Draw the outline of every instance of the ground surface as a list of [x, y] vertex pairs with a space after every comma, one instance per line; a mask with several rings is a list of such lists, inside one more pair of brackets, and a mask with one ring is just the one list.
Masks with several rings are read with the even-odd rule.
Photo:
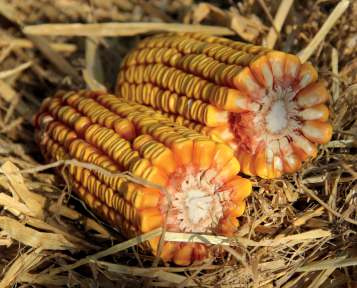
[[[117, 37], [105, 38], [94, 34], [97, 30], [91, 31], [89, 37], [67, 36], [56, 36], [52, 29], [47, 36], [23, 34], [21, 29], [29, 25], [49, 23], [99, 23], [112, 21], [127, 22], [155, 22], [160, 29], [165, 23], [208, 24], [229, 28], [233, 38], [271, 47], [296, 54], [308, 46], [331, 14], [339, 1], [295, 1], [289, 10], [291, 1], [256, 0], [203, 2], [188, 0], [169, 1], [111, 0], [106, 1], [58, 0], [1, 0], [0, 5], [0, 259], [0, 287], [17, 286], [50, 287], [54, 286], [107, 287], [171, 286], [235, 287], [357, 287], [356, 259], [357, 171], [356, 137], [357, 133], [357, 2], [353, 1], [340, 18], [327, 29], [328, 34], [310, 53], [302, 52], [319, 69], [320, 77], [326, 81], [332, 95], [330, 105], [334, 130], [333, 140], [319, 149], [319, 156], [297, 173], [277, 180], [262, 180], [253, 178], [254, 191], [242, 220], [237, 243], [229, 249], [227, 257], [186, 269], [176, 267], [166, 268], [134, 246], [111, 256], [83, 260], [83, 266], [67, 266], [83, 258], [123, 241], [118, 233], [105, 226], [92, 220], [92, 216], [70, 193], [70, 188], [57, 178], [53, 169], [42, 170], [43, 159], [34, 140], [33, 128], [30, 121], [42, 99], [60, 89], [91, 87], [101, 87], [97, 80], [111, 90], [121, 59], [143, 35], [120, 37], [125, 31], [116, 31]], [[277, 38], [272, 24], [279, 8], [289, 12]], [[16, 169], [28, 170], [20, 174]], [[278, 31], [281, 25], [274, 23]]]

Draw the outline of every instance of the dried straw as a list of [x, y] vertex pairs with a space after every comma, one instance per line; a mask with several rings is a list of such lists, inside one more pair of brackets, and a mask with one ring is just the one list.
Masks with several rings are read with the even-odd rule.
[[[356, 284], [353, 268], [357, 265], [354, 245], [357, 219], [356, 202], [357, 156], [355, 152], [357, 145], [357, 85], [357, 68], [355, 43], [357, 2], [342, 0], [334, 7], [329, 1], [260, 1], [242, 0], [233, 5], [219, 6], [213, 3], [184, 1], [162, 1], [112, 0], [102, 1], [0, 0], [0, 14], [9, 20], [0, 29], [0, 255], [0, 288], [16, 285], [48, 286], [116, 287], [125, 285], [131, 287], [184, 287], [188, 286], [217, 287], [351, 287]], [[153, 33], [159, 31], [193, 31], [204, 28], [207, 33], [232, 35], [258, 43], [269, 38], [271, 47], [282, 47], [296, 54], [299, 50], [302, 59], [311, 61], [319, 68], [320, 76], [328, 85], [332, 94], [332, 121], [335, 129], [333, 140], [320, 148], [318, 157], [304, 166], [298, 173], [275, 180], [250, 179], [254, 182], [254, 192], [249, 200], [237, 234], [231, 238], [209, 235], [175, 233], [161, 229], [124, 241], [119, 232], [97, 218], [72, 193], [71, 186], [59, 180], [54, 171], [65, 171], [70, 164], [101, 172], [109, 177], [124, 176], [143, 185], [151, 184], [126, 174], [111, 173], [100, 167], [70, 159], [44, 165], [36, 145], [30, 120], [42, 99], [57, 90], [87, 87], [94, 89], [109, 89], [121, 60], [142, 33]], [[168, 267], [158, 259], [140, 249], [141, 242], [155, 236], [162, 236], [162, 240], [208, 243], [213, 254], [220, 250], [226, 253], [189, 267]], [[123, 39], [118, 35], [138, 35]]]
[[89, 24], [48, 24], [32, 25], [24, 27], [23, 32], [28, 35], [67, 36], [79, 36], [102, 37], [132, 36], [140, 34], [158, 32], [197, 32], [218, 35], [233, 35], [234, 33], [229, 29], [217, 26], [197, 25], [190, 25], [175, 23], [111, 23]]

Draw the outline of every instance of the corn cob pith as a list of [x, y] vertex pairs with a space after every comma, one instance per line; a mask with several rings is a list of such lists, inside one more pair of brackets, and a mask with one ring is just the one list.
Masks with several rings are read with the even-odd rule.
[[315, 157], [317, 152], [317, 144], [327, 143], [331, 139], [332, 127], [328, 122], [329, 110], [325, 103], [329, 98], [329, 93], [321, 82], [317, 82], [318, 76], [316, 70], [308, 63], [301, 64], [299, 58], [293, 55], [261, 47], [217, 37], [197, 34], [185, 33], [181, 34], [165, 34], [144, 39], [124, 60], [117, 81], [116, 94], [161, 111], [176, 122], [226, 142], [235, 149], [242, 171], [249, 175], [258, 175], [264, 178], [272, 178], [298, 170], [302, 162], [311, 157]]
[[[197, 132], [169, 121], [166, 117], [149, 108], [109, 94], [81, 91], [59, 94], [44, 101], [39, 112], [35, 118], [36, 136], [42, 152], [48, 160], [73, 159], [95, 164], [111, 172], [129, 172], [133, 175], [150, 182], [165, 187], [164, 191], [146, 187], [119, 176], [110, 177], [98, 171], [71, 165], [68, 170], [68, 176], [76, 191], [85, 202], [102, 217], [118, 228], [129, 238], [161, 226], [166, 216], [166, 230], [176, 232], [193, 232], [232, 235], [238, 226], [237, 217], [243, 213], [245, 208], [245, 198], [251, 193], [251, 183], [246, 179], [236, 176], [240, 166], [232, 150], [224, 144], [216, 142]], [[187, 265], [194, 261], [207, 257], [209, 252], [205, 245], [192, 243], [166, 242], [160, 256], [166, 261], [172, 261], [180, 265]], [[157, 252], [158, 238], [150, 241], [150, 247], [155, 254]]]

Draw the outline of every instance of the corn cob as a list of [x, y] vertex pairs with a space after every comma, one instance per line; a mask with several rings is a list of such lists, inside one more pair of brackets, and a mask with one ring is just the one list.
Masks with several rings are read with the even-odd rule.
[[241, 164], [242, 172], [249, 175], [257, 175], [264, 178], [274, 178], [286, 173], [297, 171], [305, 160], [315, 157], [317, 153], [317, 144], [328, 143], [332, 134], [332, 127], [328, 122], [329, 110], [325, 103], [329, 98], [329, 94], [322, 82], [318, 82], [317, 71], [308, 63], [302, 64], [297, 56], [261, 47], [217, 37], [197, 34], [183, 33], [181, 34], [164, 34], [144, 39], [124, 60], [118, 76], [116, 92], [120, 96], [151, 107], [165, 114], [172, 120], [229, 144], [234, 149]]
[[[96, 170], [70, 165], [67, 173], [75, 190], [88, 206], [114, 226], [119, 228], [125, 236], [130, 237], [150, 231], [162, 225], [166, 216], [166, 231], [185, 232], [215, 233], [228, 236], [234, 233], [238, 225], [237, 217], [243, 214], [245, 207], [245, 198], [251, 193], [251, 183], [246, 179], [237, 176], [240, 166], [231, 148], [224, 144], [213, 141], [208, 137], [172, 122], [164, 116], [148, 107], [108, 94], [95, 92], [79, 91], [80, 92], [59, 93], [55, 97], [46, 99], [34, 119], [36, 130], [36, 137], [42, 152], [49, 161], [64, 159], [76, 159], [83, 162], [92, 163], [111, 172], [128, 172], [137, 177], [166, 188], [167, 191], [146, 187], [121, 176], [110, 177]], [[188, 265], [194, 261], [203, 259], [209, 255], [208, 247], [202, 244], [173, 242], [165, 242], [160, 256], [165, 261], [172, 261], [179, 265]], [[159, 239], [149, 240], [149, 246], [156, 255]]]

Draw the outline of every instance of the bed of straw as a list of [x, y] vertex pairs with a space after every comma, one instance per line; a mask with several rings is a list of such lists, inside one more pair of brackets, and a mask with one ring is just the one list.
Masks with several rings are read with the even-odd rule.
[[[357, 287], [357, 103], [357, 1], [229, 0], [202, 2], [190, 0], [154, 0], [150, 1], [130, 0], [0, 0], [0, 287], [242, 287]], [[321, 78], [327, 83], [332, 95], [330, 105], [334, 134], [331, 143], [320, 147], [318, 157], [295, 174], [274, 180], [252, 179], [255, 187], [235, 238], [204, 237], [200, 240], [221, 246], [227, 252], [224, 257], [213, 259], [186, 268], [166, 266], [151, 255], [143, 252], [137, 244], [163, 231], [156, 231], [128, 241], [93, 215], [72, 193], [70, 185], [57, 176], [66, 167], [58, 163], [46, 166], [34, 139], [34, 129], [31, 124], [31, 118], [43, 99], [59, 89], [86, 88], [111, 90], [122, 58], [140, 38], [159, 31], [202, 31], [271, 47], [296, 54], [318, 68]], [[189, 237], [178, 234], [169, 237], [185, 242]], [[69, 23], [91, 24], [88, 26], [68, 26]]]

